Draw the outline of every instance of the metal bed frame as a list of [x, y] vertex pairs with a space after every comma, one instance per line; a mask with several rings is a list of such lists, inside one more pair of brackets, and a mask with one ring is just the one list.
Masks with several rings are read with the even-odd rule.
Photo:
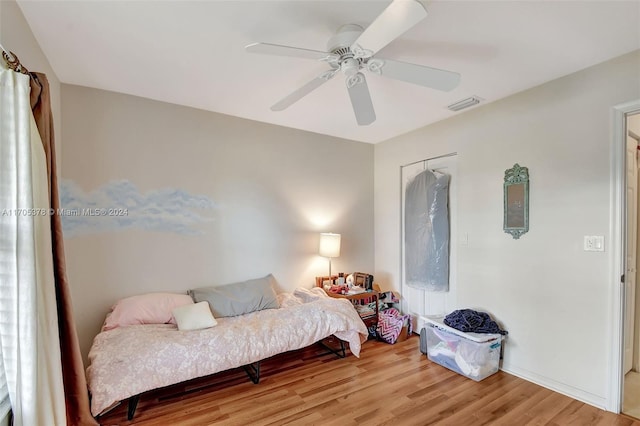
[[[242, 366], [241, 366], [251, 381], [255, 384], [259, 384], [261, 369], [261, 361], [257, 361], [257, 362]], [[317, 342], [326, 349], [328, 350], [328, 353], [332, 353], [340, 358], [346, 358], [346, 347], [344, 341], [336, 338], [339, 341], [340, 347], [336, 348], [329, 346], [324, 340], [333, 336], [330, 336]], [[135, 414], [139, 400], [142, 394], [138, 394], [130, 397], [128, 400], [127, 415], [127, 420], [131, 421]]]

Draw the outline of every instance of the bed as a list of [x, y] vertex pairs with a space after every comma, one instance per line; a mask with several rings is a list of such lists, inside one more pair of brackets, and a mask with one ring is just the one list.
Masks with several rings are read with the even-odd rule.
[[362, 343], [367, 339], [368, 330], [349, 301], [328, 297], [321, 288], [310, 289], [298, 289], [291, 293], [277, 294], [279, 309], [265, 309], [237, 316], [217, 318], [217, 326], [199, 330], [181, 331], [173, 324], [144, 324], [118, 327], [100, 332], [95, 338], [89, 353], [89, 366], [87, 370], [87, 379], [91, 397], [91, 411], [94, 416], [99, 416], [125, 400], [129, 400], [129, 418], [133, 417], [138, 396], [145, 392], [235, 368], [251, 366], [262, 360], [281, 353], [306, 347], [333, 335], [342, 341], [348, 342], [350, 351], [359, 358]]

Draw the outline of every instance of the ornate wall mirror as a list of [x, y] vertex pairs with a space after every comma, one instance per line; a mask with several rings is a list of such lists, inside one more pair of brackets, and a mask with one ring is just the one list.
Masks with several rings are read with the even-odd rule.
[[504, 184], [504, 232], [510, 234], [514, 239], [518, 239], [529, 230], [529, 176], [527, 167], [522, 167], [516, 163], [514, 167], [505, 171]]

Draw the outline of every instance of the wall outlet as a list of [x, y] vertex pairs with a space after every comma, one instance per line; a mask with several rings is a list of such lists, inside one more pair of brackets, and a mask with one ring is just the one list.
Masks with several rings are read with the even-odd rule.
[[584, 251], [596, 251], [601, 252], [605, 251], [604, 244], [604, 236], [584, 236]]

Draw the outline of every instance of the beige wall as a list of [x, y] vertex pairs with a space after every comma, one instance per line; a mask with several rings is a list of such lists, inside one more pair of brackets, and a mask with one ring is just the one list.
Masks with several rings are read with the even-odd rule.
[[[640, 54], [635, 52], [470, 111], [375, 146], [375, 276], [387, 277], [386, 286], [399, 288], [399, 168], [403, 164], [452, 152], [458, 152], [458, 219], [456, 224], [459, 237], [468, 234], [468, 244], [458, 241], [458, 308], [468, 307], [488, 311], [504, 324], [509, 333], [504, 356], [505, 370], [603, 407], [607, 396], [609, 369], [611, 306], [609, 247], [605, 252], [583, 252], [583, 235], [604, 235], [606, 244], [610, 236], [610, 111], [612, 106], [640, 97]], [[530, 174], [530, 231], [518, 241], [502, 231], [503, 179], [505, 171], [515, 163], [528, 167]]]
[[51, 67], [48, 60], [41, 50], [17, 3], [13, 0], [0, 0], [0, 41], [4, 47], [17, 55], [21, 63], [30, 71], [46, 73], [50, 84], [52, 109], [54, 120], [54, 127], [57, 151], [57, 162], [61, 167], [61, 111], [60, 82]]
[[85, 191], [91, 191], [110, 181], [125, 179], [136, 185], [141, 193], [166, 188], [175, 188], [209, 197], [217, 204], [212, 221], [202, 225], [203, 235], [197, 236], [133, 229], [66, 238], [68, 268], [82, 349], [86, 353], [111, 304], [121, 297], [153, 291], [183, 292], [190, 288], [227, 283], [273, 273], [283, 290], [312, 286], [314, 276], [328, 273], [328, 261], [317, 255], [319, 231], [342, 232], [342, 254], [333, 261], [333, 271], [373, 271], [373, 146], [130, 96], [63, 84], [64, 150], [65, 167], [62, 178], [74, 181]]

